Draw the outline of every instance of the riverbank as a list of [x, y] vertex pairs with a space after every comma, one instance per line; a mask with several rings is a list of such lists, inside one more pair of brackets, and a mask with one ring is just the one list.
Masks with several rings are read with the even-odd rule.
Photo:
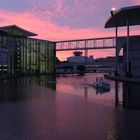
[[140, 78], [126, 77], [122, 76], [118, 76], [106, 74], [103, 76], [107, 79], [108, 79], [121, 82], [126, 82], [135, 83], [139, 84], [140, 82]]

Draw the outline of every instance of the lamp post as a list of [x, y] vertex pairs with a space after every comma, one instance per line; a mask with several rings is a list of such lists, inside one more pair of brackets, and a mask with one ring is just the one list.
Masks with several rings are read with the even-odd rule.
[[113, 7], [110, 12], [111, 12], [111, 16], [113, 16], [114, 15], [116, 10], [115, 7]]
[[126, 56], [126, 76], [129, 76], [130, 75], [129, 70], [129, 33], [130, 35], [129, 30], [129, 25], [128, 16], [127, 18], [127, 43]]
[[[118, 57], [117, 44], [118, 31], [118, 27], [116, 25], [116, 27], [115, 30], [116, 28], [115, 32], [116, 44], [116, 48], [115, 52], [116, 56], [115, 63], [115, 76], [119, 75], [118, 74], [118, 64], [117, 66], [118, 62]], [[110, 12], [112, 17], [113, 17], [116, 11], [116, 8], [113, 7]]]

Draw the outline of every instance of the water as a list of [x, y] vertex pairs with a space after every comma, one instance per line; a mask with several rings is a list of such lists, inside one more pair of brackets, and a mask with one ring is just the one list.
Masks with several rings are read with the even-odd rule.
[[[103, 74], [99, 74], [97, 73], [95, 74], [86, 74], [85, 76], [69, 75], [64, 75], [57, 79], [57, 91], [60, 92], [62, 93], [60, 94], [65, 94], [78, 96], [89, 101], [95, 102], [96, 100], [96, 103], [100, 103], [101, 104], [114, 106], [115, 98], [115, 82], [111, 81], [107, 81], [111, 84], [111, 90], [108, 92], [104, 92], [106, 93], [96, 91], [94, 87], [93, 89], [93, 84], [96, 80], [96, 77], [103, 77]], [[122, 101], [122, 85], [123, 84], [119, 83], [119, 102], [121, 105]]]
[[[138, 140], [140, 137], [139, 130], [140, 132], [140, 111], [129, 110], [125, 110], [120, 107], [116, 109], [114, 105], [115, 102], [114, 97], [115, 89], [114, 82], [110, 82], [112, 87], [110, 92], [104, 93], [96, 93], [95, 89], [90, 85], [94, 82], [97, 75], [93, 74], [91, 75], [88, 74], [85, 76], [68, 75], [57, 77], [56, 81], [52, 76], [46, 77], [40, 77], [24, 78], [16, 80], [6, 81], [0, 82], [0, 140], [94, 140]], [[119, 98], [120, 106], [122, 101], [122, 97], [121, 84], [119, 84]], [[100, 73], [98, 76], [103, 76]]]

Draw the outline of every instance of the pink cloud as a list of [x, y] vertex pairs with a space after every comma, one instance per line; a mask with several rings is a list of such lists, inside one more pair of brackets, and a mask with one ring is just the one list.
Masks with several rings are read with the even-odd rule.
[[140, 4], [140, 1], [138, 0], [133, 0], [133, 3], [136, 4]]
[[54, 23], [49, 20], [42, 20], [37, 17], [37, 16], [32, 13], [28, 12], [20, 13], [10, 12], [0, 10], [0, 16], [3, 20], [0, 22], [0, 26], [10, 25], [11, 24], [15, 24], [30, 31], [34, 32], [39, 34], [39, 38], [55, 40], [73, 39], [83, 38], [87, 38], [100, 37], [112, 35], [112, 33], [108, 32], [109, 31], [103, 29], [103, 30], [94, 29], [90, 28], [82, 29], [71, 29], [70, 27], [66, 26], [61, 26]]
[[[30, 31], [34, 32], [39, 34], [39, 38], [50, 40], [60, 40], [71, 39], [88, 38], [99, 37], [107, 35], [104, 32], [93, 29], [87, 28], [89, 29], [72, 29], [69, 27], [64, 26], [64, 27], [58, 25], [53, 23], [49, 20], [45, 20], [45, 21], [38, 18], [36, 16], [29, 12], [19, 13], [3, 11], [1, 9], [0, 14], [1, 19], [4, 19], [0, 22], [0, 26], [11, 25], [11, 24], [15, 24]], [[62, 59], [66, 59], [66, 55], [65, 55], [61, 53], [57, 55]], [[69, 54], [73, 55], [71, 54], [73, 53], [68, 53], [70, 52], [64, 54], [70, 55]]]
[[[39, 35], [37, 38], [45, 39], [50, 40], [65, 40], [72, 39], [91, 38], [104, 37], [111, 36], [115, 36], [114, 30], [112, 28], [111, 30], [107, 29], [84, 28], [76, 29], [71, 28], [68, 26], [61, 26], [53, 22], [49, 19], [41, 20], [43, 19], [38, 18], [38, 16], [32, 12], [27, 12], [19, 13], [8, 11], [0, 10], [0, 16], [2, 20], [0, 22], [0, 26], [15, 24], [30, 31], [38, 34]], [[97, 51], [97, 53], [95, 53], [95, 57], [103, 56], [103, 53], [105, 56], [105, 52]], [[139, 31], [137, 28], [135, 30], [131, 30], [131, 33], [134, 34], [138, 34], [140, 33], [140, 29]], [[65, 58], [64, 53], [62, 55], [62, 53], [58, 55], [63, 59]], [[125, 34], [125, 31], [124, 31], [119, 35]], [[51, 14], [50, 12], [50, 16], [53, 16]], [[61, 7], [57, 8], [60, 9], [61, 9]], [[110, 54], [112, 53], [110, 52], [109, 52]]]

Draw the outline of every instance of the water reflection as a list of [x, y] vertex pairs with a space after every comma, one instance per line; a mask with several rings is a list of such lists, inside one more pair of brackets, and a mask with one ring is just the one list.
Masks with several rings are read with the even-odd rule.
[[40, 76], [36, 77], [20, 78], [16, 79], [4, 80], [0, 81], [0, 102], [6, 102], [13, 101], [26, 100], [30, 99], [36, 95], [37, 95], [36, 91], [39, 90], [40, 86], [47, 87], [45, 88], [50, 88], [54, 90], [56, 90], [56, 79], [54, 75], [50, 75], [46, 76]]
[[[63, 76], [56, 79], [56, 82], [54, 77], [34, 77], [28, 78], [14, 79], [9, 81], [5, 80], [0, 82], [0, 103], [0, 139], [3, 140], [7, 139], [8, 140], [68, 140], [110, 140], [134, 140], [140, 137], [139, 133], [140, 117], [140, 112], [136, 112], [127, 110], [119, 109], [114, 108], [115, 98], [115, 83], [111, 82], [111, 91], [104, 94], [96, 94], [96, 90], [95, 90], [92, 85], [97, 75], [92, 75], [78, 76]], [[120, 102], [121, 91], [121, 87], [118, 82], [118, 97]], [[51, 87], [52, 89], [47, 88]]]
[[115, 106], [118, 107], [119, 103], [119, 94], [118, 96], [119, 92], [118, 94], [119, 90], [118, 92], [119, 86], [119, 85], [118, 81], [115, 81]]
[[87, 99], [88, 93], [88, 87], [86, 86], [84, 86], [84, 98]]
[[96, 89], [96, 93], [97, 95], [100, 94], [102, 95], [103, 94], [109, 93], [111, 91], [109, 90], [110, 91], [105, 91], [101, 89]]
[[129, 109], [140, 109], [140, 87], [138, 83], [136, 83], [124, 82], [123, 85], [123, 107]]
[[[44, 88], [49, 88], [61, 93], [62, 94], [71, 94], [77, 96], [84, 97], [84, 98], [92, 101], [97, 100], [100, 102], [101, 102], [112, 105], [113, 104], [117, 102], [121, 102], [122, 100], [121, 87], [119, 87], [120, 83], [117, 84], [117, 88], [118, 90], [116, 92], [116, 86], [113, 81], [110, 81], [111, 86], [111, 90], [107, 92], [101, 92], [97, 90], [93, 87], [93, 84], [96, 79], [97, 76], [103, 76], [103, 74], [86, 74], [85, 76], [69, 75], [63, 75], [56, 78], [54, 75], [42, 76], [32, 77], [15, 79], [7, 80], [0, 81], [0, 87], [1, 91], [0, 98], [0, 102], [18, 101], [21, 100], [29, 100], [35, 97], [39, 96], [39, 94], [37, 91], [41, 90], [42, 86]], [[115, 97], [116, 94], [118, 94], [116, 99]], [[119, 92], [120, 94], [117, 93]]]
[[[56, 89], [57, 91], [62, 93], [63, 94], [71, 94], [77, 96], [84, 97], [84, 98], [92, 101], [97, 100], [100, 102], [106, 103], [111, 105], [114, 104], [115, 104], [115, 82], [111, 81], [108, 82], [111, 84], [111, 88], [110, 91], [104, 92], [99, 91], [94, 88], [93, 84], [96, 80], [96, 77], [103, 77], [103, 74], [99, 73], [101, 74], [95, 73], [97, 74], [86, 74], [85, 76], [67, 75], [63, 75], [57, 78], [57, 82]], [[118, 93], [119, 91], [118, 98], [119, 102], [122, 102], [122, 92], [121, 83], [118, 83]]]

